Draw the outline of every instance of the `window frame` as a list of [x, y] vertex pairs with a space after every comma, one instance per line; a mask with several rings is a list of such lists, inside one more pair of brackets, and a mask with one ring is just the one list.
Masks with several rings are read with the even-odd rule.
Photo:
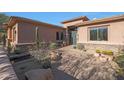
[[62, 31], [60, 32], [56, 32], [56, 40], [59, 41], [64, 41], [65, 37], [65, 33]]
[[62, 32], [60, 32], [60, 40], [64, 40], [64, 33]]
[[[88, 35], [89, 33], [88, 37], [89, 35], [89, 41], [108, 41], [108, 35], [109, 27], [107, 26], [99, 26], [95, 27], [89, 27], [88, 30]], [[107, 29], [106, 36], [107, 34], [106, 38], [102, 39], [99, 39], [100, 37], [99, 33], [100, 35], [99, 31], [100, 32], [99, 30], [101, 29]], [[91, 35], [90, 37], [91, 33], [91, 29], [96, 29], [97, 31], [97, 36], [96, 40], [91, 40]]]
[[60, 40], [59, 32], [56, 32], [56, 39], [57, 41]]

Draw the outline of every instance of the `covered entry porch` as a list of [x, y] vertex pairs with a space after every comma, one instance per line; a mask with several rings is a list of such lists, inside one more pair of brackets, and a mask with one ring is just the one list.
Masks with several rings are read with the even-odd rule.
[[66, 41], [68, 45], [76, 45], [77, 43], [77, 37], [78, 39], [77, 31], [77, 27], [75, 26], [69, 26], [68, 28], [67, 26], [66, 33]]

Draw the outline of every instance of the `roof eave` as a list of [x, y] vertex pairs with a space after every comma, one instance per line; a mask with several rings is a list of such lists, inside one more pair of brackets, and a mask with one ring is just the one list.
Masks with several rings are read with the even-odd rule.
[[115, 19], [104, 20], [100, 21], [100, 20], [91, 21], [82, 23], [83, 24], [77, 24], [76, 26], [80, 27], [81, 26], [93, 25], [98, 24], [110, 22], [121, 21], [123, 21], [124, 19], [124, 17]]
[[8, 26], [11, 26], [11, 22], [14, 21], [16, 24], [16, 21], [23, 21], [31, 23], [33, 23], [34, 21], [35, 25], [39, 25], [44, 24], [48, 26], [51, 26], [59, 28], [64, 30], [66, 29], [60, 26], [55, 25], [43, 22], [37, 21], [31, 19], [18, 17], [14, 16], [11, 16], [8, 23]]
[[63, 24], [76, 21], [81, 20], [82, 20], [86, 21], [90, 19], [85, 16], [81, 16], [83, 17], [73, 19], [62, 21], [64, 22], [60, 22]]

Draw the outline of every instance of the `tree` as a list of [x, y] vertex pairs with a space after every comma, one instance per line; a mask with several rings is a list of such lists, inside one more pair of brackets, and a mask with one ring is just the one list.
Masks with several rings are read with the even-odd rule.
[[[10, 17], [2, 13], [0, 13], [0, 26], [4, 25], [3, 24], [8, 22], [9, 18]], [[5, 33], [5, 30], [1, 28], [0, 27], [0, 32]]]
[[9, 19], [9, 16], [8, 16], [4, 14], [0, 13], [0, 24], [6, 23]]
[[0, 32], [0, 41], [2, 41], [4, 45], [6, 43], [5, 39], [6, 37], [6, 33], [5, 29], [2, 28], [2, 26], [3, 24], [8, 22], [9, 18], [10, 17], [2, 13], [0, 13], [0, 27], [1, 25]]

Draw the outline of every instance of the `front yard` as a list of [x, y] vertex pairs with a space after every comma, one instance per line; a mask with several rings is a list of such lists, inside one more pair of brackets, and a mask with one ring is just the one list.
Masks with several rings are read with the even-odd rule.
[[[120, 70], [120, 65], [118, 65], [115, 61], [109, 60], [105, 61], [101, 61], [99, 57], [94, 56], [94, 55], [82, 50], [75, 49], [71, 46], [66, 46], [68, 47], [65, 47], [54, 50], [54, 52], [52, 55], [52, 61], [50, 58], [51, 55], [49, 55], [50, 53], [50, 51], [44, 51], [41, 50], [35, 51], [30, 52], [31, 56], [29, 58], [22, 60], [18, 60], [15, 62], [11, 61], [15, 70], [16, 73], [19, 79], [26, 79], [25, 77], [25, 73], [33, 69], [46, 69], [46, 71], [49, 67], [51, 69], [54, 81], [55, 80], [73, 80], [77, 79], [82, 80], [111, 80], [124, 79], [122, 76], [122, 70]], [[44, 53], [45, 52], [45, 55], [47, 54], [47, 56], [46, 56], [43, 55]], [[45, 59], [42, 59], [43, 56], [44, 56]], [[123, 59], [123, 57], [120, 57], [120, 59]], [[58, 57], [62, 56], [61, 57], [61, 58]], [[61, 54], [63, 55], [58, 55]], [[45, 65], [43, 64], [46, 63]]]

